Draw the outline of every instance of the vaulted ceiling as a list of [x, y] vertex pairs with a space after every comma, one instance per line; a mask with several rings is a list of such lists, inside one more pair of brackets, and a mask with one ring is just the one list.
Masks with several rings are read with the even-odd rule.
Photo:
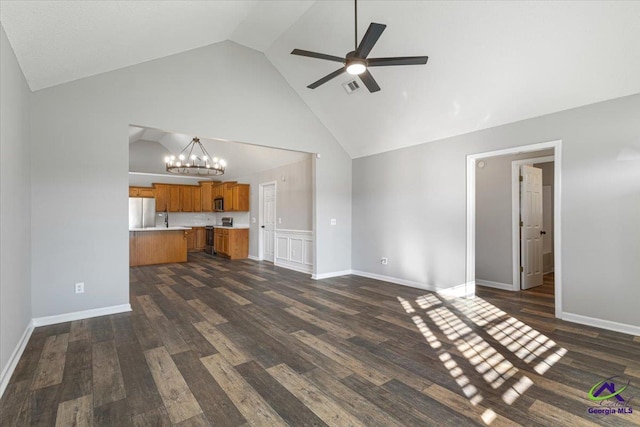
[[341, 64], [290, 55], [294, 47], [343, 57], [354, 45], [353, 1], [182, 1], [178, 2], [56, 1], [1, 1], [0, 10], [1, 21], [32, 91], [229, 39], [262, 52], [353, 158], [426, 142], [640, 92], [640, 2], [589, 1], [585, 2], [499, 2], [359, 1], [358, 34], [361, 38], [371, 21], [388, 25], [370, 56], [429, 55], [427, 66], [381, 67], [370, 70], [383, 90], [370, 95], [364, 88], [348, 95], [341, 86], [353, 76], [343, 75], [312, 91], [305, 86], [338, 68]]

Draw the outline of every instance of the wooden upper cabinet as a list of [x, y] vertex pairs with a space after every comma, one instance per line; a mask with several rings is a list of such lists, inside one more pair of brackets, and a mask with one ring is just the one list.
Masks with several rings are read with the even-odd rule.
[[202, 212], [209, 212], [213, 211], [213, 199], [212, 192], [213, 182], [200, 182], [201, 187], [200, 188], [200, 203]]
[[250, 184], [237, 184], [232, 187], [232, 211], [249, 211], [249, 206]]
[[181, 191], [180, 193], [181, 186], [175, 185], [169, 185], [169, 191], [168, 212], [181, 212]]
[[201, 195], [201, 186], [197, 186], [193, 188], [192, 187], [193, 205], [193, 211], [196, 212], [201, 212], [202, 210]]
[[156, 209], [157, 212], [164, 212], [168, 210], [169, 194], [169, 186], [165, 184], [154, 184], [155, 189]]
[[226, 183], [225, 183], [223, 187], [223, 203], [224, 211], [232, 211], [233, 209], [233, 196], [232, 185], [234, 184]]
[[149, 187], [138, 187], [130, 186], [129, 189], [129, 197], [138, 197], [153, 198], [155, 197], [154, 190], [153, 188]]
[[180, 186], [181, 212], [194, 212], [193, 203], [193, 191], [194, 187], [190, 186]]

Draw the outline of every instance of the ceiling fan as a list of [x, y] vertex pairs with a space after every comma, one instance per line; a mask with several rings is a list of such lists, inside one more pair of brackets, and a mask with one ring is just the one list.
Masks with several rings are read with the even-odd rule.
[[384, 66], [409, 65], [421, 65], [427, 63], [428, 56], [373, 58], [366, 58], [386, 27], [386, 25], [372, 22], [366, 32], [359, 45], [357, 35], [357, 0], [354, 0], [355, 16], [355, 49], [347, 53], [344, 58], [336, 56], [298, 49], [294, 49], [291, 54], [343, 63], [344, 66], [311, 84], [306, 88], [314, 89], [345, 72], [354, 75], [358, 75], [367, 88], [371, 93], [379, 91], [381, 89], [367, 68], [371, 67]]

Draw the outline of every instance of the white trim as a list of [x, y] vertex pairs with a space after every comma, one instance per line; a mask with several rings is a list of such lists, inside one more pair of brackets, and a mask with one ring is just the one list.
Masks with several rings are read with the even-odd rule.
[[339, 271], [326, 273], [316, 274], [312, 274], [311, 278], [314, 280], [321, 280], [323, 279], [336, 277], [354, 274], [351, 270], [342, 270], [344, 271]]
[[520, 166], [525, 165], [548, 162], [555, 161], [555, 156], [548, 156], [526, 159], [516, 160], [512, 161], [512, 175], [511, 179], [512, 185], [512, 194], [511, 196], [512, 202], [512, 277], [513, 275], [511, 290], [515, 291], [519, 291], [521, 287], [520, 258], [521, 247], [520, 246], [520, 229], [519, 225], [520, 207], [520, 184], [519, 180], [520, 172]]
[[[275, 229], [274, 260], [275, 265], [301, 272], [313, 274], [313, 232], [310, 230], [293, 230]], [[294, 242], [299, 243], [300, 247], [298, 252], [294, 252], [293, 248]]]
[[[261, 225], [264, 215], [263, 208], [264, 190], [264, 186], [273, 184], [274, 186], [275, 199], [274, 202], [274, 214], [277, 219], [277, 181], [268, 181], [270, 182], [259, 183], [259, 190], [258, 223], [258, 260], [264, 260], [263, 239], [264, 239], [263, 233], [264, 233]], [[275, 227], [277, 224], [277, 220], [275, 220], [274, 229], [274, 246], [273, 250], [274, 256], [273, 262], [275, 263], [276, 254], [275, 253], [276, 248], [275, 247], [276, 244], [275, 239]]]
[[248, 258], [252, 260], [259, 261], [261, 261], [259, 257], [252, 255], [248, 255]]
[[352, 270], [352, 274], [360, 276], [378, 280], [392, 283], [410, 287], [431, 291], [439, 291], [428, 284], [384, 275], [356, 270]]
[[180, 179], [182, 178], [187, 179], [198, 180], [202, 181], [203, 179], [207, 179], [202, 176], [190, 176], [186, 175], [166, 174], [155, 173], [135, 172], [129, 172], [129, 175], [150, 176], [166, 178], [176, 178]]
[[87, 310], [56, 315], [36, 318], [32, 319], [33, 326], [36, 327], [49, 325], [71, 321], [119, 313], [132, 311], [130, 304], [123, 304], [119, 305]]
[[503, 283], [499, 282], [489, 281], [480, 279], [476, 279], [476, 285], [478, 285], [493, 288], [510, 291], [513, 291], [513, 286], [510, 284]]
[[275, 265], [278, 267], [280, 267], [292, 270], [303, 273], [312, 274], [313, 269], [313, 265], [306, 265], [298, 263], [280, 259]]
[[13, 351], [0, 375], [0, 398], [1, 398], [8, 385], [10, 379], [24, 351], [34, 329], [33, 320], [31, 320], [28, 324], [25, 330]]
[[[467, 155], [467, 221], [466, 250], [467, 254], [466, 271], [467, 294], [471, 295], [469, 291], [473, 289], [475, 294], [475, 219], [476, 215], [475, 202], [475, 191], [476, 161], [483, 158], [543, 150], [548, 149], [554, 149], [554, 265], [555, 275], [554, 279], [555, 291], [555, 314], [556, 318], [562, 318], [562, 295], [561, 254], [561, 167], [562, 140], [556, 140], [547, 142], [532, 144], [487, 152]], [[519, 265], [519, 259], [514, 263]]]
[[562, 320], [600, 328], [632, 335], [636, 336], [640, 336], [640, 326], [632, 325], [601, 319], [565, 312], [563, 314]]

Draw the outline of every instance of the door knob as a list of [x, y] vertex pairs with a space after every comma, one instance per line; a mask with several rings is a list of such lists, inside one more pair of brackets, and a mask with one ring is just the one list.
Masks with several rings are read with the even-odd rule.
[[545, 235], [546, 233], [546, 231], [540, 231], [540, 235]]
[[260, 227], [264, 229], [266, 227], [263, 225]]

